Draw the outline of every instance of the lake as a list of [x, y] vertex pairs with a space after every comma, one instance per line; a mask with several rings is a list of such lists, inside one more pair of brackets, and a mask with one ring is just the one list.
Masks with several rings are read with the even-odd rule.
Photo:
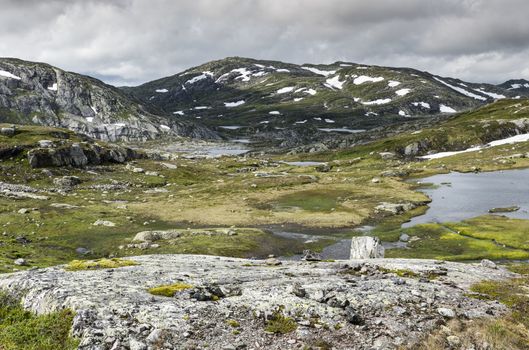
[[420, 191], [432, 199], [426, 214], [415, 217], [409, 222], [404, 224], [403, 227], [409, 227], [419, 224], [431, 222], [452, 222], [467, 219], [486, 214], [492, 208], [516, 206], [521, 207], [518, 211], [500, 214], [514, 218], [529, 219], [529, 169], [513, 170], [477, 173], [455, 173], [441, 174], [421, 179], [421, 183], [433, 183], [433, 187], [425, 188]]

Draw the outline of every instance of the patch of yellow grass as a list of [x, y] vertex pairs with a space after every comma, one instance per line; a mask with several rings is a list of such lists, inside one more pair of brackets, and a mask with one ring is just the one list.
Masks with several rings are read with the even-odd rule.
[[151, 288], [147, 291], [151, 294], [159, 296], [173, 297], [175, 294], [181, 291], [188, 289], [193, 288], [193, 286], [189, 284], [179, 282], [174, 284], [168, 285], [164, 285], [156, 287]]
[[67, 264], [65, 268], [66, 270], [71, 271], [89, 270], [96, 269], [107, 269], [138, 265], [138, 263], [132, 260], [130, 260], [115, 258], [109, 259], [103, 258], [96, 260], [74, 260]]

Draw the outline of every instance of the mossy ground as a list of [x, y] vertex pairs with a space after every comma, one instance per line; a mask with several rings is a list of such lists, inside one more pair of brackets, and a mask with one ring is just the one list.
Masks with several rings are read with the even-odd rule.
[[[345, 235], [333, 234], [332, 229], [372, 224], [378, 225], [372, 233], [386, 241], [396, 241], [401, 232], [400, 225], [412, 216], [421, 214], [427, 207], [423, 205], [403, 215], [387, 216], [376, 213], [374, 208], [382, 202], [425, 202], [429, 198], [416, 191], [415, 185], [392, 177], [381, 177], [381, 173], [388, 170], [405, 171], [412, 177], [427, 176], [441, 172], [458, 171], [511, 169], [529, 166], [529, 158], [518, 158], [505, 162], [501, 159], [517, 153], [529, 153], [529, 142], [490, 148], [481, 152], [422, 162], [381, 159], [379, 152], [399, 150], [411, 142], [429, 138], [434, 146], [448, 136], [451, 146], [465, 146], [487, 141], [489, 137], [503, 132], [512, 126], [509, 120], [525, 117], [524, 112], [514, 116], [511, 112], [513, 101], [504, 101], [486, 109], [453, 117], [434, 128], [425, 128], [420, 133], [397, 135], [346, 150], [298, 155], [267, 155], [244, 158], [194, 159], [181, 158], [166, 162], [139, 159], [134, 166], [157, 172], [163, 176], [151, 176], [127, 170], [124, 165], [108, 165], [90, 168], [95, 173], [69, 168], [52, 168], [53, 176], [78, 175], [83, 183], [66, 194], [48, 193], [50, 201], [25, 199], [15, 200], [0, 197], [0, 229], [6, 234], [0, 235], [0, 271], [5, 272], [28, 267], [57, 265], [81, 258], [95, 258], [153, 253], [182, 253], [223, 255], [242, 257], [296, 254], [307, 248], [317, 250]], [[421, 239], [410, 244], [410, 249], [387, 250], [390, 257], [423, 257], [462, 260], [487, 259], [527, 259], [527, 245], [522, 228], [528, 226], [527, 222], [489, 218], [455, 224], [418, 226], [407, 231]], [[274, 236], [260, 230], [244, 229], [236, 236], [204, 236], [186, 237], [156, 249], [118, 248], [127, 245], [135, 234], [140, 231], [195, 227], [256, 227], [295, 224], [312, 229], [323, 229], [330, 239], [309, 243]], [[30, 169], [25, 156], [0, 161], [0, 181], [29, 185], [44, 190], [54, 187], [52, 180], [38, 169]], [[41, 139], [54, 139], [56, 129], [36, 127], [20, 127], [21, 132], [12, 138], [2, 137], [0, 144], [31, 144]], [[328, 172], [320, 172], [314, 167], [299, 167], [283, 164], [282, 160], [318, 160], [328, 162], [332, 169]], [[116, 182], [128, 185], [122, 189], [112, 190], [98, 189], [91, 186], [110, 185]], [[93, 226], [98, 218], [116, 223], [115, 227]], [[24, 258], [29, 262], [27, 267], [13, 266], [13, 259]], [[71, 209], [54, 208], [50, 203], [62, 203], [78, 206]], [[79, 247], [87, 248], [91, 253], [82, 257], [74, 251]], [[17, 214], [20, 208], [38, 208], [28, 214]], [[251, 168], [273, 177], [256, 177]], [[169, 169], [161, 163], [172, 163], [177, 169]], [[17, 237], [23, 237], [31, 242], [20, 243]], [[378, 183], [371, 182], [374, 176], [382, 180]], [[351, 231], [347, 237], [359, 234]]]
[[70, 310], [64, 310], [49, 314], [43, 315], [36, 315], [31, 312], [24, 310], [20, 304], [20, 300], [0, 291], [0, 348], [4, 350], [54, 350], [58, 349], [69, 350], [77, 349], [79, 342], [78, 340], [70, 337], [70, 331], [74, 315]]
[[132, 260], [121, 259], [117, 258], [108, 259], [102, 258], [103, 259], [91, 260], [74, 260], [69, 263], [64, 268], [69, 271], [91, 270], [102, 269], [110, 269], [136, 265], [139, 264]]
[[179, 282], [174, 284], [169, 285], [165, 285], [151, 288], [147, 291], [151, 294], [159, 296], [172, 297], [177, 293], [188, 289], [193, 288], [193, 286], [189, 284]]
[[395, 230], [392, 236], [395, 237], [403, 232], [414, 238], [408, 243], [407, 248], [392, 249], [386, 251], [386, 257], [421, 258], [451, 260], [478, 260], [482, 259], [505, 260], [524, 260], [529, 259], [529, 251], [526, 247], [526, 240], [528, 220], [511, 219], [503, 216], [486, 215], [457, 223], [448, 223], [440, 224], [434, 223], [417, 225], [410, 228]]

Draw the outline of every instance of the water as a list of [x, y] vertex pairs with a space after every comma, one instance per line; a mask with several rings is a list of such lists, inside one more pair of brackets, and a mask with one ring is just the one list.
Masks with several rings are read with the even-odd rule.
[[432, 199], [427, 212], [423, 215], [415, 217], [402, 227], [408, 227], [423, 223], [436, 222], [455, 222], [487, 214], [490, 209], [514, 206], [520, 207], [519, 211], [499, 214], [514, 218], [529, 219], [529, 168], [520, 170], [514, 170], [478, 173], [456, 173], [442, 174], [422, 179], [422, 183], [432, 183], [437, 186], [420, 190]]
[[301, 161], [285, 162], [287, 161], [283, 162], [282, 163], [293, 166], [307, 167], [310, 166], [317, 166], [327, 164], [323, 162], [307, 161]]

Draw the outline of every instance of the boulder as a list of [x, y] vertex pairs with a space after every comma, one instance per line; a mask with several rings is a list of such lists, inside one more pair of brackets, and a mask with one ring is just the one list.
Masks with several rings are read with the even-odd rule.
[[380, 244], [380, 240], [376, 237], [363, 236], [365, 237], [353, 237], [351, 241], [350, 259], [368, 259], [383, 258], [385, 250], [383, 246]]
[[138, 242], [151, 242], [161, 240], [167, 240], [179, 238], [182, 235], [180, 231], [172, 230], [166, 231], [144, 231], [137, 233], [133, 239], [133, 241]]
[[312, 251], [310, 250], [304, 250], [302, 260], [309, 261], [321, 261], [322, 259], [320, 254]]
[[62, 187], [72, 187], [77, 185], [81, 183], [81, 181], [79, 177], [73, 176], [64, 176], [60, 178], [55, 178], [53, 181], [54, 185]]
[[96, 226], [114, 227], [117, 225], [115, 223], [110, 221], [98, 219], [91, 225]]
[[16, 130], [15, 126], [11, 126], [13, 127], [4, 127], [0, 129], [0, 134], [4, 136], [14, 136], [16, 132]]

